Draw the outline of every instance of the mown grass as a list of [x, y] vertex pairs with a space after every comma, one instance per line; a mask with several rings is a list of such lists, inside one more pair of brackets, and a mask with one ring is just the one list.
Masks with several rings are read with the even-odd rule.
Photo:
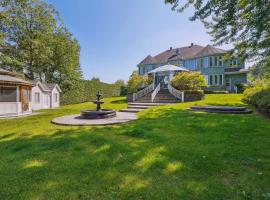
[[[139, 113], [139, 120], [122, 125], [103, 127], [67, 127], [54, 125], [49, 122], [55, 117], [77, 113], [82, 109], [95, 106], [87, 103], [61, 107], [60, 109], [42, 111], [41, 115], [8, 120], [0, 120], [0, 199], [110, 199], [179, 199], [183, 200], [200, 199], [210, 200], [247, 199], [270, 199], [270, 120], [255, 113], [248, 115], [232, 115], [201, 113], [186, 111], [187, 107], [194, 104], [201, 105], [209, 104], [220, 105], [244, 105], [241, 101], [242, 95], [207, 95], [205, 100], [196, 102], [177, 104], [150, 109]], [[121, 98], [107, 98], [104, 107], [118, 109], [126, 107], [126, 102]]]

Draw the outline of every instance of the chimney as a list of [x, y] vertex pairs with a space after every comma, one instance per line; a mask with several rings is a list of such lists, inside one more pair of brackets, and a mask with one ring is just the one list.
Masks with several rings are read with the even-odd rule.
[[195, 44], [191, 43], [190, 47], [191, 47]]
[[170, 51], [171, 50], [174, 48], [170, 47]]

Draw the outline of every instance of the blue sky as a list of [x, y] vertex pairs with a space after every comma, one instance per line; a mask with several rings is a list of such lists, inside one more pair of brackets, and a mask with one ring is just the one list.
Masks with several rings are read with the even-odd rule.
[[205, 45], [211, 43], [210, 37], [203, 26], [200, 21], [192, 22], [187, 19], [192, 15], [192, 9], [188, 9], [183, 13], [178, 13], [171, 11], [170, 6], [165, 4], [163, 0], [46, 0], [50, 3], [54, 5], [59, 12], [65, 24], [78, 40], [81, 46], [81, 64], [85, 79], [90, 79], [93, 77], [99, 77], [102, 81], [111, 83], [119, 79], [127, 80], [130, 74], [136, 69], [136, 65], [149, 54], [155, 55], [169, 48], [170, 46], [175, 47], [187, 46], [192, 42], [196, 44]]

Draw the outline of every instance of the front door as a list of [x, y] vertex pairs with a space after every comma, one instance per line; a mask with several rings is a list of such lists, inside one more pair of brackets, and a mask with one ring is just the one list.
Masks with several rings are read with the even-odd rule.
[[24, 112], [28, 112], [30, 109], [30, 104], [29, 106], [30, 100], [30, 91], [28, 87], [23, 87], [22, 90], [22, 111]]
[[168, 87], [169, 80], [169, 76], [165, 75], [166, 76], [162, 76], [161, 79], [160, 83], [161, 85], [162, 90], [163, 89], [167, 89]]
[[229, 91], [233, 90], [232, 89], [231, 81], [232, 83], [231, 78], [228, 77], [224, 80], [226, 80], [226, 89]]

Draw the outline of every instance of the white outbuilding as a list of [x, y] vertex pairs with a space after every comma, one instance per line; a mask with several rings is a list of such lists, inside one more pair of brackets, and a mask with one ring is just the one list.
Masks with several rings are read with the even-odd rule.
[[34, 82], [33, 83], [34, 87], [32, 89], [32, 109], [34, 110], [47, 109], [51, 109], [56, 108], [60, 106], [60, 96], [61, 90], [58, 84], [41, 83], [40, 81], [36, 81]]
[[15, 73], [0, 69], [0, 118], [10, 117], [31, 114], [33, 110], [47, 109], [51, 109], [56, 108], [60, 106], [60, 96], [61, 90], [59, 86], [55, 84], [42, 83], [38, 81], [31, 82], [24, 79], [25, 78], [18, 77]]

